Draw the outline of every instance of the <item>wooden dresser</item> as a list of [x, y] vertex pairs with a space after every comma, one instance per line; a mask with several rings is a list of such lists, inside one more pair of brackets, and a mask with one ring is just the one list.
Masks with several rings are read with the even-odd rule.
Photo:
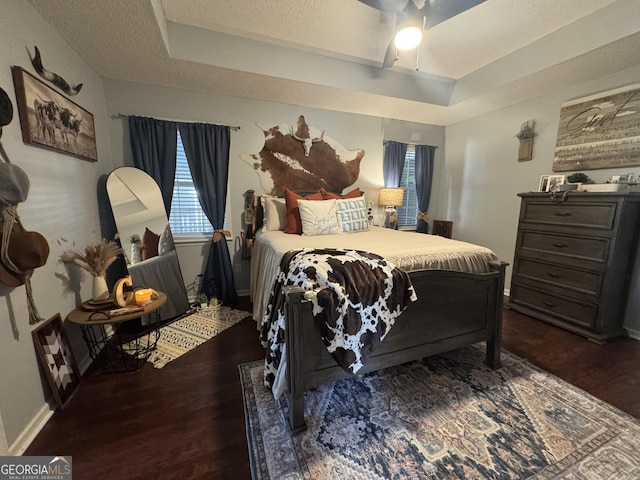
[[629, 287], [634, 266], [640, 230], [640, 193], [585, 193], [569, 192], [563, 197], [561, 192], [553, 200], [548, 193], [522, 193], [520, 214], [510, 294], [509, 308], [585, 336], [597, 342], [601, 342], [625, 332], [622, 326]]

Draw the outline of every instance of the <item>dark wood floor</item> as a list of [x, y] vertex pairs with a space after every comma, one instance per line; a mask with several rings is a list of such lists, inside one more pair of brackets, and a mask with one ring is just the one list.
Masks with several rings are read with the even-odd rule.
[[[72, 455], [74, 480], [97, 479], [250, 479], [242, 398], [237, 365], [262, 358], [262, 350], [258, 342], [255, 322], [248, 318], [159, 370], [147, 365], [137, 372], [101, 375], [88, 374], [64, 410], [56, 412], [28, 449], [24, 455]], [[505, 309], [503, 343], [505, 348], [640, 419], [640, 341], [623, 337], [604, 345], [597, 345], [571, 333]], [[242, 299], [236, 307], [249, 310], [248, 300]]]

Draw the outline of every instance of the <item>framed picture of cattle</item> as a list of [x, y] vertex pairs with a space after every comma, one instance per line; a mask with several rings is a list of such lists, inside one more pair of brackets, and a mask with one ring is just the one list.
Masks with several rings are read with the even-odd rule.
[[23, 139], [24, 143], [47, 148], [72, 155], [85, 160], [93, 162], [97, 161], [97, 154], [94, 119], [92, 114], [18, 66], [12, 66], [12, 72]]

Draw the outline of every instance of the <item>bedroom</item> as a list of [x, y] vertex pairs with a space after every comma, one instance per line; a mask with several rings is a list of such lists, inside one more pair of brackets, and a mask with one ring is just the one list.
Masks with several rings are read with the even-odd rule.
[[[162, 50], [152, 51], [139, 60], [159, 79], [155, 85], [137, 78], [113, 79], [92, 68], [76, 50], [79, 39], [63, 36], [37, 12], [49, 2], [3, 1], [0, 38], [2, 42], [0, 86], [14, 99], [10, 65], [30, 66], [27, 50], [38, 44], [47, 62], [74, 83], [84, 82], [83, 90], [76, 100], [96, 117], [98, 163], [92, 163], [22, 144], [18, 120], [5, 127], [2, 142], [10, 157], [28, 172], [32, 185], [31, 197], [18, 208], [25, 224], [46, 236], [52, 250], [47, 265], [37, 270], [33, 280], [36, 301], [43, 317], [66, 313], [75, 307], [76, 298], [65, 293], [55, 274], [61, 271], [55, 260], [65, 247], [60, 238], [83, 245], [102, 235], [101, 212], [95, 198], [99, 179], [129, 159], [121, 121], [111, 118], [116, 113], [134, 113], [166, 118], [241, 125], [242, 129], [232, 134], [230, 215], [233, 235], [238, 235], [243, 192], [250, 188], [262, 191], [257, 177], [238, 155], [259, 151], [263, 138], [254, 122], [293, 123], [301, 113], [309, 122], [337, 138], [349, 148], [363, 148], [366, 152], [358, 185], [365, 191], [379, 187], [382, 176], [382, 139], [412, 142], [417, 134], [420, 141], [440, 146], [436, 159], [438, 168], [430, 216], [454, 221], [455, 237], [491, 247], [502, 260], [513, 260], [519, 203], [517, 192], [536, 190], [541, 175], [550, 174], [561, 102], [633, 83], [640, 77], [640, 67], [637, 26], [625, 23], [639, 7], [637, 1], [604, 2], [603, 24], [598, 23], [599, 14], [594, 14], [586, 25], [594, 44], [610, 45], [595, 53], [608, 56], [610, 60], [582, 65], [580, 55], [565, 67], [545, 69], [555, 80], [519, 87], [516, 69], [498, 62], [483, 73], [491, 85], [505, 83], [515, 101], [485, 112], [473, 112], [474, 101], [468, 102], [469, 112], [442, 124], [404, 120], [386, 120], [369, 111], [347, 113], [335, 107], [336, 101], [326, 95], [301, 95], [291, 100], [293, 92], [276, 90], [266, 102], [238, 95], [204, 92], [203, 78], [188, 85], [160, 86], [163, 81], [183, 79], [179, 67], [168, 74], [156, 70], [154, 56], [163, 56]], [[7, 447], [24, 440], [25, 431], [41, 423], [49, 412], [30, 336], [23, 290], [2, 289], [0, 355], [4, 366], [0, 371], [0, 409]], [[517, 163], [517, 142], [514, 136], [523, 120], [536, 119], [540, 133], [536, 140], [533, 161]], [[638, 336], [640, 329], [640, 286], [637, 281], [624, 324]], [[154, 19], [150, 2], [121, 9], [132, 13], [117, 17]], [[196, 258], [193, 265], [183, 264], [185, 280], [193, 278], [198, 271], [200, 246], [184, 253], [184, 258]], [[236, 278], [239, 293], [248, 289], [248, 265], [242, 263]], [[157, 24], [132, 22], [131, 30], [159, 35]], [[592, 177], [602, 181], [619, 170], [595, 170]], [[79, 331], [71, 339], [80, 353], [84, 351]], [[5, 317], [15, 315], [19, 340]], [[540, 52], [533, 59], [552, 54], [540, 44]], [[618, 62], [617, 51], [624, 52], [626, 63]], [[94, 5], [96, 16], [110, 16]], [[231, 89], [231, 85], [222, 82], [220, 89]], [[120, 41], [136, 42], [135, 36]], [[102, 37], [105, 44], [116, 40]], [[195, 58], [204, 53], [194, 49]], [[108, 35], [97, 29], [96, 36]], [[561, 35], [571, 36], [571, 28]], [[520, 63], [518, 69], [529, 68]]]

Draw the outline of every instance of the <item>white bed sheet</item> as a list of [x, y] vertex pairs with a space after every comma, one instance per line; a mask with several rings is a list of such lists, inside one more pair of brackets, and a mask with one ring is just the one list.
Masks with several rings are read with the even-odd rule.
[[396, 266], [409, 272], [430, 269], [451, 270], [472, 273], [485, 273], [489, 271], [488, 262], [498, 259], [494, 252], [487, 248], [465, 242], [448, 239], [438, 236], [412, 232], [400, 231], [379, 227], [371, 227], [370, 231], [365, 231], [348, 234], [305, 236], [289, 234], [279, 231], [257, 232], [252, 253], [250, 283], [250, 292], [253, 305], [253, 318], [260, 324], [265, 312], [271, 290], [283, 255], [288, 251], [301, 248], [340, 248], [364, 250], [381, 255]]

